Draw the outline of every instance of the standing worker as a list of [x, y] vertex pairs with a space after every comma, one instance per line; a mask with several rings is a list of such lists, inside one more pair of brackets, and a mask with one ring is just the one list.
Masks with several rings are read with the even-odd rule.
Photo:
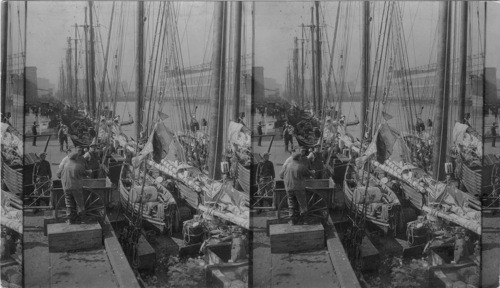
[[261, 144], [263, 132], [262, 128], [263, 126], [261, 121], [258, 122], [257, 131], [259, 136], [258, 145], [258, 146], [262, 146]]
[[[270, 154], [266, 152], [263, 155], [263, 161], [258, 164], [257, 169], [256, 177], [258, 182], [257, 181], [258, 190], [257, 194], [260, 196], [271, 196], [271, 194], [273, 187], [275, 175], [274, 165], [269, 159]], [[269, 204], [267, 203], [261, 203], [264, 204]]]
[[492, 147], [495, 147], [496, 142], [497, 130], [496, 132], [497, 126], [496, 120], [495, 123], [494, 121], [491, 127], [491, 134], [493, 137]]
[[94, 143], [93, 142], [90, 146], [89, 151], [85, 153], [83, 157], [85, 158], [88, 169], [92, 170], [91, 174], [91, 178], [96, 180], [99, 176], [100, 162], [99, 151], [96, 150], [98, 144]]
[[60, 178], [64, 192], [66, 208], [66, 213], [68, 218], [67, 223], [70, 224], [74, 224], [81, 220], [81, 216], [85, 209], [83, 194], [83, 186], [82, 179], [88, 175], [89, 171], [86, 171], [83, 164], [79, 160], [79, 154], [75, 152], [70, 155], [70, 156], [68, 161], [57, 171], [57, 177]]
[[291, 144], [291, 148], [293, 151], [293, 127], [286, 122], [285, 123], [283, 132], [283, 136], [285, 144], [285, 152], [289, 152], [288, 147], [289, 144]]
[[282, 171], [280, 174], [280, 178], [284, 179], [285, 190], [286, 190], [289, 213], [291, 219], [289, 224], [296, 225], [299, 219], [303, 217], [307, 211], [307, 206], [305, 186], [305, 182], [304, 180], [312, 175], [310, 171], [300, 162], [301, 154], [295, 154], [292, 159]]
[[58, 131], [58, 137], [60, 145], [60, 152], [63, 152], [64, 150], [64, 143], [66, 143], [66, 150], [69, 150], [68, 143], [66, 126], [63, 124], [61, 124]]
[[[42, 152], [40, 155], [40, 160], [34, 166], [33, 173], [33, 177], [32, 179], [35, 186], [35, 196], [44, 195], [45, 191], [49, 190], [51, 185], [52, 173], [51, 169], [50, 164], [46, 159], [46, 153]], [[40, 200], [36, 201], [36, 205], [41, 205]], [[39, 212], [37, 208], [34, 212], [35, 213]]]
[[39, 125], [38, 125], [36, 121], [35, 120], [32, 127], [33, 141], [33, 146], [36, 146], [36, 139], [38, 134], [38, 130], [37, 129]]
[[310, 152], [311, 153], [307, 156], [308, 160], [309, 158], [310, 168], [315, 171], [314, 178], [317, 179], [323, 179], [323, 171], [325, 170], [323, 160], [322, 153], [320, 153], [320, 145], [318, 144], [314, 146], [314, 150]]

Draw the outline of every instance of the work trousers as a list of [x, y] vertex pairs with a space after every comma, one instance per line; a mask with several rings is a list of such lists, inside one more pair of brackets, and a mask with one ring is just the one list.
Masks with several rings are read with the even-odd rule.
[[307, 207], [306, 194], [305, 190], [287, 190], [286, 192], [289, 211], [289, 216], [293, 219], [294, 219], [298, 218], [301, 214], [305, 214], [307, 211]]
[[64, 144], [63, 146], [64, 142], [66, 145], [66, 150], [70, 149], [69, 148], [68, 145], [68, 141], [67, 137], [62, 137], [64, 138], [59, 138], [60, 147], [60, 151], [61, 151], [65, 150], [63, 148]]
[[79, 188], [81, 189], [68, 189], [64, 190], [65, 201], [66, 209], [66, 213], [69, 219], [77, 217], [77, 213], [82, 213], [85, 209], [84, 204], [83, 189]]
[[284, 140], [285, 144], [285, 151], [287, 152], [289, 151], [288, 146], [290, 144], [291, 144], [291, 148], [293, 151], [293, 137], [291, 136], [285, 136]]
[[32, 145], [35, 146], [36, 146], [36, 140], [37, 138], [36, 133], [33, 137], [33, 141]]

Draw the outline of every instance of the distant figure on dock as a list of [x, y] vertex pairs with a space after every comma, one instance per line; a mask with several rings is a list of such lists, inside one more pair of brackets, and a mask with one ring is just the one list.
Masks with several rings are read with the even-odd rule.
[[257, 131], [259, 136], [258, 145], [258, 146], [262, 146], [261, 144], [263, 132], [262, 128], [263, 126], [261, 121], [258, 122]]
[[298, 224], [298, 221], [300, 217], [304, 216], [307, 211], [305, 184], [304, 180], [312, 175], [310, 171], [300, 162], [302, 155], [297, 153], [293, 157], [291, 162], [284, 166], [280, 174], [280, 178], [284, 179], [285, 190], [286, 190], [289, 213], [291, 219], [289, 224], [294, 225]]
[[190, 127], [192, 132], [196, 132], [200, 130], [200, 127], [199, 123], [196, 119], [194, 115], [192, 115], [191, 120]]
[[491, 134], [493, 137], [492, 143], [492, 147], [495, 147], [496, 142], [497, 130], [496, 132], [497, 126], [496, 120], [495, 123], [494, 121], [491, 127]]
[[415, 129], [418, 132], [416, 133], [421, 133], [425, 131], [425, 125], [422, 119], [421, 118], [417, 118], [417, 121]]
[[38, 125], [36, 121], [35, 120], [32, 127], [33, 141], [33, 146], [36, 146], [36, 139], [38, 134], [38, 130], [37, 129], [39, 125]]
[[[263, 155], [263, 161], [258, 164], [257, 169], [256, 177], [258, 180], [257, 184], [258, 188], [257, 194], [260, 196], [264, 195], [269, 196], [273, 194], [271, 194], [273, 187], [275, 175], [274, 165], [269, 159], [270, 154], [266, 152]], [[261, 203], [264, 205], [270, 203]]]
[[432, 128], [433, 124], [433, 122], [430, 118], [428, 119], [427, 120], [427, 126], [429, 129]]
[[67, 223], [72, 224], [79, 222], [81, 215], [85, 209], [82, 180], [88, 175], [88, 171], [86, 171], [83, 164], [79, 160], [79, 154], [75, 152], [69, 156], [69, 160], [57, 171], [57, 176], [61, 181], [64, 192], [66, 208], [66, 213], [68, 218]]
[[471, 115], [470, 113], [466, 113], [464, 117], [463, 124], [465, 124], [469, 126], [470, 128], [471, 126], [470, 121]]
[[291, 148], [293, 151], [293, 127], [286, 122], [285, 121], [283, 132], [283, 136], [285, 144], [285, 152], [289, 152], [288, 145], [291, 144]]
[[66, 145], [66, 150], [70, 149], [69, 148], [68, 141], [68, 133], [67, 126], [63, 124], [61, 124], [59, 129], [58, 132], [58, 137], [60, 145], [60, 152], [62, 152], [64, 151], [63, 146], [64, 148], [64, 142]]

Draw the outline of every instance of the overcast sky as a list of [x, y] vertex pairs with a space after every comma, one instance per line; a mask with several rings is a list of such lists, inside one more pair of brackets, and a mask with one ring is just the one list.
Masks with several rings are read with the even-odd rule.
[[[38, 67], [38, 77], [47, 78], [56, 85], [59, 78], [59, 71], [67, 46], [67, 37], [74, 37], [74, 24], [84, 25], [84, 8], [88, 2], [59, 1], [55, 2], [41, 2], [37, 1], [28, 3], [28, 48], [27, 65]], [[265, 77], [275, 78], [281, 85], [285, 82], [286, 68], [291, 59], [294, 37], [301, 37], [301, 24], [310, 25], [310, 8], [314, 2], [256, 2], [255, 7], [255, 62], [257, 66], [264, 66]], [[184, 66], [195, 65], [211, 60], [213, 2], [185, 2], [174, 4], [179, 14], [179, 33], [182, 43]], [[409, 61], [410, 66], [429, 64], [435, 56], [436, 34], [438, 2], [407, 2], [398, 2], [402, 12], [402, 22], [407, 40]], [[350, 28], [349, 67], [347, 67], [347, 81], [356, 81], [359, 69], [360, 41], [360, 21], [361, 2], [342, 1], [341, 6], [345, 9], [349, 6], [350, 15], [343, 14], [340, 23], [347, 23]], [[123, 72], [122, 79], [130, 82], [133, 78], [135, 40], [136, 2], [116, 2], [116, 15], [123, 12], [125, 36], [123, 40], [124, 44]], [[500, 19], [500, 4], [489, 2], [488, 7], [487, 66], [497, 66], [500, 70], [500, 60], [497, 54], [491, 51], [500, 51], [500, 37], [496, 22]], [[331, 46], [338, 2], [321, 2], [321, 24], [326, 32], [323, 36], [324, 45]], [[483, 25], [484, 21], [484, 5], [475, 1], [471, 5], [472, 13], [472, 50], [477, 53], [483, 45], [478, 37], [484, 37]], [[95, 1], [96, 12], [94, 22], [99, 23], [102, 41], [97, 44], [100, 48], [107, 43], [112, 1]], [[244, 31], [245, 43], [244, 52], [251, 53], [251, 2], [244, 2]], [[376, 26], [380, 23], [382, 2], [376, 2], [372, 7], [372, 35], [376, 35]], [[25, 6], [19, 2], [11, 2], [11, 16]], [[158, 3], [146, 2], [146, 12], [154, 13]], [[118, 42], [117, 32], [113, 32], [112, 43]], [[113, 30], [117, 31], [118, 21], [115, 20]], [[13, 42], [19, 33], [12, 32]], [[103, 56], [101, 51], [97, 58], [102, 62]], [[151, 35], [153, 27], [151, 25], [148, 39], [152, 39]], [[11, 21], [17, 21], [17, 17], [11, 17]], [[17, 24], [11, 22], [15, 31]], [[117, 49], [113, 46], [111, 53]], [[155, 16], [148, 14], [149, 19]], [[17, 49], [14, 42], [12, 48]]]

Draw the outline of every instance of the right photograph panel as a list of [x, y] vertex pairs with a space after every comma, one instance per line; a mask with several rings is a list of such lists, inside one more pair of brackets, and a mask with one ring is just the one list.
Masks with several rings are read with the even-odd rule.
[[[483, 107], [484, 94], [489, 88], [488, 79], [496, 83], [495, 64], [485, 53], [493, 41], [487, 32], [493, 29], [487, 18], [495, 21], [500, 15], [494, 16], [485, 2], [363, 2], [351, 1], [317, 2], [258, 2], [253, 5], [254, 65], [252, 129], [253, 167], [251, 213], [253, 273], [250, 277], [254, 287], [498, 287], [498, 243], [494, 217], [488, 226], [482, 226], [481, 207], [485, 200], [490, 207], [499, 207], [495, 195], [494, 165], [497, 161], [494, 150], [483, 150], [483, 138], [491, 149], [493, 137], [483, 137], [497, 119], [495, 106]], [[483, 112], [489, 109], [495, 113], [488, 116], [483, 131]], [[492, 238], [488, 244], [480, 241], [485, 234]], [[491, 160], [483, 165], [483, 156]], [[481, 244], [486, 253], [481, 257]]]
[[486, 8], [486, 49], [484, 77], [484, 136], [483, 185], [482, 195], [483, 199], [482, 238], [482, 281], [483, 287], [500, 287], [500, 213], [498, 213], [500, 209], [500, 158], [500, 145], [497, 138], [500, 133], [498, 114], [500, 106], [500, 95], [499, 90], [500, 78], [500, 57], [498, 53], [500, 50], [500, 33], [496, 27], [498, 27], [500, 14], [500, 2], [489, 3], [485, 4]]

